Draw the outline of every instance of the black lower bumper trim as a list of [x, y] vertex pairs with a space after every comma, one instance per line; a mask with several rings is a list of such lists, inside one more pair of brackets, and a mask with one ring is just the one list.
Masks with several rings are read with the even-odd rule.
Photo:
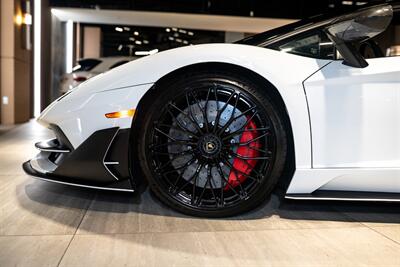
[[74, 186], [90, 188], [96, 189], [107, 190], [119, 191], [134, 192], [134, 190], [131, 184], [129, 179], [115, 182], [110, 184], [88, 183], [83, 183], [82, 180], [66, 177], [62, 177], [49, 174], [40, 173], [33, 169], [29, 161], [22, 164], [22, 166], [24, 171], [28, 174], [42, 180], [56, 183]]

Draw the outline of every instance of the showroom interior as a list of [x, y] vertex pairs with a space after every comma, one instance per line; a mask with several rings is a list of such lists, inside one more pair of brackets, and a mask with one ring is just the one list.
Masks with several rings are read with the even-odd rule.
[[[361, 0], [321, 0], [317, 1], [297, 0], [270, 1], [256, 0], [93, 0], [86, 1], [65, 0], [1, 0], [0, 5], [0, 266], [292, 266], [400, 266], [400, 203], [311, 201], [306, 200], [296, 201], [283, 198], [279, 188], [258, 207], [248, 212], [227, 218], [201, 218], [182, 214], [167, 206], [150, 190], [145, 182], [130, 192], [109, 191], [41, 181], [25, 173], [22, 164], [38, 154], [35, 143], [53, 137], [53, 132], [38, 124], [37, 119], [45, 109], [91, 79], [96, 80], [106, 72], [115, 70], [173, 49], [212, 43], [233, 43], [260, 33], [323, 14], [341, 14], [383, 1]], [[378, 56], [372, 46], [372, 57], [400, 57], [400, 19], [396, 17], [386, 34], [378, 36], [377, 42], [384, 48]], [[247, 55], [238, 54], [231, 58], [242, 58]], [[106, 113], [106, 117], [122, 114]], [[287, 80], [296, 74], [288, 73]], [[281, 62], [274, 62], [279, 69]]]

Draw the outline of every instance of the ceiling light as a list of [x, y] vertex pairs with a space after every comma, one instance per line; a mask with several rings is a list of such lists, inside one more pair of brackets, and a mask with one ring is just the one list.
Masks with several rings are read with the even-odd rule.
[[342, 1], [342, 5], [353, 5], [353, 1]]
[[23, 18], [21, 14], [17, 14], [19, 15], [16, 15], [15, 19], [15, 23], [18, 25], [22, 25], [23, 21]]
[[127, 27], [122, 28], [126, 31], [130, 31], [130, 29], [131, 28]]
[[118, 47], [118, 51], [121, 51], [123, 49], [123, 45], [121, 43]]
[[130, 42], [131, 41], [135, 41], [135, 38], [133, 37], [129, 37]]
[[149, 44], [149, 41], [147, 40], [143, 40], [144, 45], [145, 44]]
[[164, 29], [167, 31], [165, 32], [170, 32], [172, 30], [169, 28]]
[[194, 34], [194, 33], [190, 31], [189, 30], [188, 35], [193, 36]]
[[32, 15], [28, 13], [25, 13], [23, 19], [23, 23], [27, 25], [32, 25]]
[[178, 29], [174, 27], [174, 28], [171, 29], [174, 31], [178, 31]]
[[134, 44], [141, 45], [142, 43], [142, 42], [138, 40], [134, 42], [136, 43]]
[[187, 31], [182, 29], [179, 29], [179, 32], [185, 34], [187, 33]]
[[138, 36], [139, 34], [138, 30], [137, 32], [136, 30], [134, 33], [135, 36]]
[[158, 53], [158, 49], [154, 49], [150, 51], [137, 51], [136, 50], [135, 55], [141, 56], [150, 55]]
[[123, 32], [123, 28], [119, 27], [115, 27], [115, 31], [119, 32]]

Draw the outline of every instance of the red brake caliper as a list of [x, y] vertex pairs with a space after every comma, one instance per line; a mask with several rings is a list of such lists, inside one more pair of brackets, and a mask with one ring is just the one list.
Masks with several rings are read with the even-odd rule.
[[[258, 160], [254, 159], [248, 159], [244, 160], [236, 157], [233, 162], [233, 166], [236, 170], [231, 170], [229, 176], [228, 183], [233, 187], [237, 186], [245, 181], [247, 177], [255, 166]], [[259, 153], [256, 149], [252, 149], [251, 147], [256, 148], [260, 148], [261, 146], [259, 140], [255, 140], [247, 145], [239, 146], [236, 153], [242, 157], [251, 158], [258, 157]], [[245, 143], [257, 138], [259, 132], [255, 131], [248, 131], [252, 129], [256, 129], [256, 124], [252, 121], [250, 121], [245, 128], [246, 131], [244, 131], [240, 138], [240, 143]], [[228, 184], [223, 190], [229, 190]]]

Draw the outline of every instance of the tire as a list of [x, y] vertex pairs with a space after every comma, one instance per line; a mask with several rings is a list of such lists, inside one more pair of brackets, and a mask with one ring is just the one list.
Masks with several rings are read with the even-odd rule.
[[288, 147], [286, 130], [282, 113], [282, 107], [275, 106], [274, 102], [268, 94], [269, 89], [250, 78], [240, 77], [235, 72], [223, 71], [199, 71], [182, 75], [176, 79], [163, 82], [155, 85], [158, 95], [151, 105], [142, 116], [138, 141], [134, 142], [141, 168], [152, 190], [159, 199], [172, 208], [185, 214], [202, 217], [224, 217], [236, 215], [250, 210], [258, 206], [268, 198], [279, 180], [284, 167]]

